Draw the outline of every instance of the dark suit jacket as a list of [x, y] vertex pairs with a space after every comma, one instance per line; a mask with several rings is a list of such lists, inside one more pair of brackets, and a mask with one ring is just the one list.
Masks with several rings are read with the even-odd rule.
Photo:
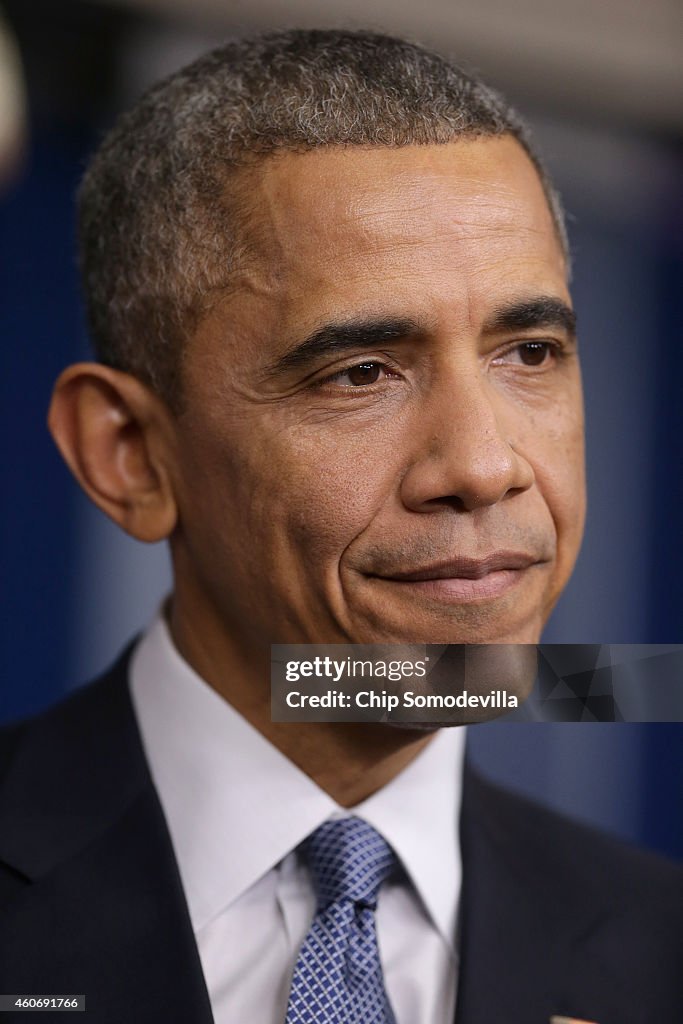
[[[86, 1018], [94, 1024], [211, 1024], [212, 1015], [169, 834], [143, 751], [127, 687], [127, 666], [125, 657], [107, 676], [36, 719], [0, 731], [0, 994], [86, 994]], [[565, 1014], [604, 1024], [681, 1024], [683, 1020], [683, 869], [652, 856], [634, 851], [495, 787], [466, 769], [461, 826], [464, 877], [457, 1024], [548, 1024], [551, 1014]], [[26, 1021], [26, 1015], [8, 1013], [1, 1022]], [[75, 1019], [46, 1012], [40, 1021]]]

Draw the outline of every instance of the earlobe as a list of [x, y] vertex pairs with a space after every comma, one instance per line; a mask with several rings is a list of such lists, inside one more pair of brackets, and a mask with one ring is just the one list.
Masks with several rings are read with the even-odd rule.
[[162, 402], [139, 381], [130, 375], [95, 363], [81, 363], [66, 369], [55, 385], [48, 417], [48, 426], [61, 453], [82, 488], [95, 504], [128, 533], [142, 541], [153, 542], [169, 537], [176, 525], [177, 509], [171, 481], [170, 415]]

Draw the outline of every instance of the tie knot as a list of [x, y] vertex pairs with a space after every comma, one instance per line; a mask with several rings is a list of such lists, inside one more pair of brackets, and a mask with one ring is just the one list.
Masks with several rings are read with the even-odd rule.
[[331, 903], [346, 899], [374, 908], [379, 888], [395, 866], [396, 860], [394, 853], [386, 842], [372, 826], [358, 818], [351, 817], [325, 822], [303, 842], [302, 849], [313, 878], [319, 909], [324, 909]]

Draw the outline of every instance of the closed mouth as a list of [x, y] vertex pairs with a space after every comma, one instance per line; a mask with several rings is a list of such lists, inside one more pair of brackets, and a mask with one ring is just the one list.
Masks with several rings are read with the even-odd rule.
[[401, 582], [416, 582], [440, 580], [481, 580], [492, 574], [512, 570], [523, 570], [546, 560], [528, 553], [505, 551], [497, 551], [478, 559], [460, 556], [407, 571], [402, 570], [394, 573], [383, 573], [380, 578]]

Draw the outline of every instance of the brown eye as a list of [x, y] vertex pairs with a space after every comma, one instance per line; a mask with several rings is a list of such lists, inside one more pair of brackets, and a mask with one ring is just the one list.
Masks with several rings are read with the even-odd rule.
[[544, 362], [550, 350], [550, 345], [546, 342], [539, 341], [537, 342], [528, 342], [519, 346], [518, 350], [521, 361], [524, 365], [531, 366], [539, 366]]
[[343, 376], [346, 377], [352, 386], [357, 386], [370, 385], [376, 383], [380, 377], [381, 368], [380, 364], [374, 363], [364, 363], [350, 368], [344, 372]]

